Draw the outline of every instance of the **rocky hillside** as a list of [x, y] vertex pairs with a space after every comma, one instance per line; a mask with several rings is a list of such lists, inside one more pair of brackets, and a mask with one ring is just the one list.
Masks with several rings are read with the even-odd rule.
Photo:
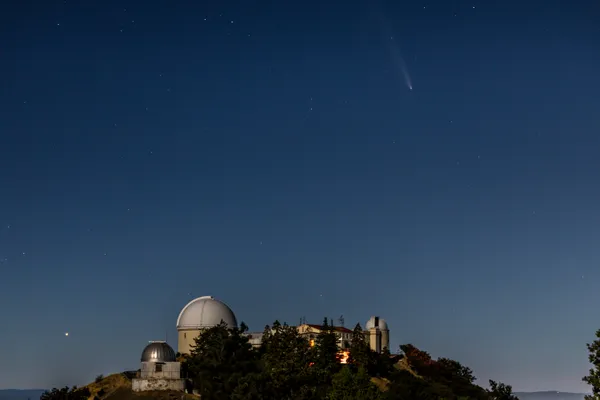
[[106, 377], [86, 386], [90, 391], [91, 395], [90, 400], [149, 400], [153, 399], [164, 400], [197, 400], [196, 396], [185, 394], [181, 392], [169, 391], [145, 392], [133, 392], [131, 380], [133, 376], [129, 373], [118, 373]]

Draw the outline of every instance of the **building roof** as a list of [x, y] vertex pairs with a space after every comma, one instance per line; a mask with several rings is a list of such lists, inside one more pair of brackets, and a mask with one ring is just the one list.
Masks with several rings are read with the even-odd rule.
[[[352, 333], [353, 331], [345, 327], [338, 326], [334, 326], [333, 329], [334, 331], [342, 333]], [[323, 327], [322, 325], [314, 324], [304, 324], [314, 329], [319, 330], [319, 331], [323, 329]]]
[[141, 356], [141, 362], [176, 362], [176, 355], [173, 349], [165, 342], [158, 341], [154, 341], [147, 345], [144, 349]]
[[210, 328], [219, 324], [223, 321], [228, 327], [232, 328], [237, 327], [237, 321], [234, 313], [226, 304], [209, 296], [202, 296], [190, 301], [181, 311], [178, 317], [176, 326], [178, 330]]

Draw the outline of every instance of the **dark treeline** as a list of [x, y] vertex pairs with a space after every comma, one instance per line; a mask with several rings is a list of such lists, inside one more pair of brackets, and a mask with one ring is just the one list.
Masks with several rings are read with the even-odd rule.
[[400, 346], [401, 355], [393, 356], [387, 350], [380, 354], [371, 351], [359, 324], [355, 327], [349, 349], [350, 355], [347, 364], [340, 364], [337, 334], [325, 319], [321, 331], [316, 337], [314, 346], [293, 327], [277, 322], [265, 328], [261, 348], [253, 349], [246, 335], [247, 327], [242, 323], [240, 328], [228, 329], [224, 324], [205, 330], [196, 340], [190, 355], [181, 356], [183, 373], [203, 400], [363, 400], [433, 400], [446, 399], [517, 400], [510, 386], [490, 381], [490, 390], [477, 386], [471, 369], [447, 358], [432, 359], [429, 354], [409, 344]]
[[[400, 355], [392, 355], [386, 350], [381, 354], [371, 351], [360, 325], [355, 326], [349, 350], [350, 355], [346, 364], [341, 364], [337, 336], [334, 329], [325, 320], [313, 345], [293, 327], [277, 322], [265, 328], [262, 344], [258, 349], [252, 347], [247, 336], [247, 327], [242, 323], [240, 328], [229, 329], [223, 324], [207, 329], [197, 338], [189, 356], [178, 354], [178, 360], [182, 362], [182, 376], [186, 378], [189, 385], [188, 390], [196, 392], [202, 400], [435, 400], [519, 400], [512, 393], [511, 386], [490, 381], [490, 389], [485, 389], [475, 384], [475, 378], [471, 369], [454, 360], [443, 358], [434, 359], [427, 353], [409, 344], [400, 346]], [[65, 399], [82, 400], [90, 395], [88, 389], [64, 388], [45, 392], [41, 400]]]

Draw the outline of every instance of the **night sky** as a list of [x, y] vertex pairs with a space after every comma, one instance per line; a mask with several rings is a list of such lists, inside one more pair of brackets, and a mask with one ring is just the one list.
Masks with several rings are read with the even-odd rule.
[[3, 4], [0, 13], [0, 323], [1, 359], [11, 364], [0, 373], [0, 388], [30, 388], [89, 383], [97, 375], [139, 368], [139, 356], [147, 341], [167, 339], [176, 347], [175, 321], [180, 310], [191, 298], [209, 294], [226, 302], [254, 331], [277, 319], [296, 325], [303, 315], [312, 323], [343, 315], [349, 328], [377, 314], [389, 321], [393, 352], [402, 343], [412, 343], [436, 356], [451, 357], [471, 367], [483, 386], [490, 378], [511, 384], [515, 390], [587, 391], [580, 379], [588, 370], [586, 345], [599, 327], [600, 127], [600, 5], [590, 0], [550, 1], [356, 1], [250, 2], [17, 0]]

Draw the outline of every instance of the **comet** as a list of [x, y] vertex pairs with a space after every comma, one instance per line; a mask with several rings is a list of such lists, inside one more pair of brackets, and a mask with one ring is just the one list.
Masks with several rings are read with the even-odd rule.
[[394, 39], [393, 32], [388, 22], [381, 11], [376, 12], [376, 13], [380, 22], [380, 26], [386, 40], [389, 44], [388, 46], [390, 55], [394, 66], [401, 76], [407, 88], [411, 91], [413, 90], [412, 80], [405, 61], [400, 50], [399, 44]]

